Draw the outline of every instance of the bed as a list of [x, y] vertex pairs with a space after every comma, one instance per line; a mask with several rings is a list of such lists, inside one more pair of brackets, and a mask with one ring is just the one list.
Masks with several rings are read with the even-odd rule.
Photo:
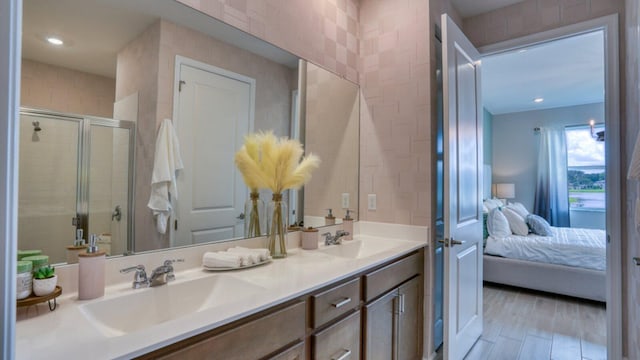
[[502, 236], [489, 235], [486, 239], [483, 261], [483, 277], [484, 281], [526, 288], [604, 302], [606, 298], [606, 235], [605, 230], [556, 227], [551, 227], [551, 236], [542, 236], [531, 233], [525, 236], [513, 234]]

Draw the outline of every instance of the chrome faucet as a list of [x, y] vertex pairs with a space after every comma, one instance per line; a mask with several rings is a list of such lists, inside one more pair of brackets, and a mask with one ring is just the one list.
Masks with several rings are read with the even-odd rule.
[[321, 235], [325, 236], [325, 245], [337, 245], [341, 244], [342, 240], [341, 238], [344, 236], [349, 235], [349, 233], [345, 231], [341, 230], [337, 230], [335, 234], [336, 235], [331, 235], [331, 233], [330, 232], [324, 233]]
[[163, 264], [152, 271], [150, 277], [147, 276], [144, 265], [139, 265], [119, 270], [122, 273], [127, 273], [135, 270], [134, 279], [132, 286], [135, 289], [146, 287], [153, 287], [163, 285], [170, 281], [175, 280], [174, 268], [172, 264], [175, 262], [184, 262], [184, 259], [180, 259], [176, 260], [165, 260]]

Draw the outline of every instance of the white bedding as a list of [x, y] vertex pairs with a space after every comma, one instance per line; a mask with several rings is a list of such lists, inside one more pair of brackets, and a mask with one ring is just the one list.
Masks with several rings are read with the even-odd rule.
[[512, 235], [502, 238], [494, 238], [490, 236], [486, 240], [485, 254], [496, 255], [510, 258], [571, 266], [604, 271], [606, 267], [606, 236], [604, 230], [574, 228], [552, 227], [554, 236], [547, 237], [531, 234], [524, 236]]

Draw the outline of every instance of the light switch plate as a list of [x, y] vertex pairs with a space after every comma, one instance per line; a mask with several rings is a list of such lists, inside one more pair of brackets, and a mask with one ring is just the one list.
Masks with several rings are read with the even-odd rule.
[[376, 194], [368, 194], [368, 210], [376, 210], [377, 208], [377, 198]]
[[348, 193], [342, 193], [342, 199], [341, 203], [342, 203], [341, 207], [344, 209], [348, 209], [350, 206], [350, 194]]

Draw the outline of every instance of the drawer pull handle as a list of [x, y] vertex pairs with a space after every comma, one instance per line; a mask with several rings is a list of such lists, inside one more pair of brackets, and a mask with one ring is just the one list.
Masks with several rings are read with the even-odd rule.
[[332, 303], [331, 305], [336, 308], [339, 308], [349, 303], [353, 299], [349, 298], [345, 298], [337, 302]]
[[352, 353], [351, 350], [348, 349], [345, 349], [341, 350], [341, 355], [336, 355], [331, 357], [331, 360], [344, 360], [350, 357], [351, 353]]

